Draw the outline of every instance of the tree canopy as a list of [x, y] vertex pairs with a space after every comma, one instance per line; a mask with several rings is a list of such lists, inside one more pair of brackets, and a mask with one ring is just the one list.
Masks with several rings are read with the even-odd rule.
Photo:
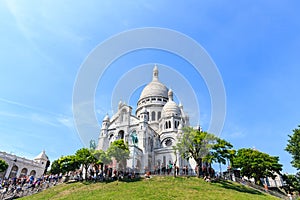
[[[84, 167], [86, 172], [87, 172], [90, 165], [91, 164], [95, 163], [97, 161], [95, 157], [92, 153], [88, 148], [82, 148], [78, 150], [77, 150], [75, 154], [76, 161]], [[87, 175], [85, 178], [87, 179]]]
[[125, 162], [129, 157], [129, 150], [128, 146], [124, 143], [124, 140], [120, 139], [119, 140], [115, 140], [110, 146], [107, 151], [107, 153], [109, 157], [113, 157], [118, 163], [118, 164], [120, 163], [125, 164]]
[[54, 160], [51, 165], [50, 173], [53, 174], [57, 174], [61, 173], [60, 164], [59, 166], [58, 160], [59, 159], [55, 160]]
[[67, 155], [69, 156], [64, 156], [59, 159], [58, 162], [58, 163], [60, 167], [60, 171], [63, 173], [69, 172], [70, 171], [74, 171], [80, 167], [80, 163], [78, 162], [76, 157], [74, 156], [76, 155]]
[[[220, 172], [222, 171], [221, 167], [222, 163], [224, 165], [226, 164], [226, 160], [228, 160], [231, 162], [233, 157], [235, 154], [235, 150], [231, 149], [233, 148], [233, 145], [225, 140], [220, 138], [216, 138], [216, 142], [212, 147], [210, 154], [205, 157], [205, 160], [209, 160], [211, 162], [215, 162], [219, 163], [220, 168]], [[228, 164], [230, 164], [229, 162]]]
[[92, 153], [96, 160], [96, 164], [105, 164], [103, 165], [111, 163], [111, 159], [107, 152], [106, 152], [102, 150], [96, 150]]
[[[193, 158], [196, 162], [199, 170], [203, 169], [202, 168], [202, 164], [203, 158], [210, 154], [209, 153], [216, 141], [216, 137], [212, 134], [195, 129], [191, 127], [184, 127], [183, 129], [183, 133], [180, 138], [178, 143], [177, 144], [177, 148], [181, 157], [185, 159], [188, 159]], [[200, 176], [200, 173], [198, 172], [198, 176]]]
[[282, 176], [283, 180], [285, 183], [285, 185], [283, 187], [287, 193], [290, 193], [296, 191], [299, 193], [300, 193], [300, 173], [295, 174], [297, 175], [289, 174], [285, 174]]
[[289, 137], [288, 143], [285, 149], [288, 152], [292, 155], [292, 159], [291, 163], [293, 167], [295, 167], [298, 171], [300, 168], [300, 126], [299, 124], [298, 128], [294, 129], [292, 135], [288, 135]]
[[274, 172], [280, 173], [281, 169], [282, 171], [282, 166], [279, 162], [279, 157], [273, 156], [271, 156], [265, 153], [263, 153], [257, 150], [248, 148], [244, 148], [238, 150], [236, 155], [233, 160], [234, 167], [242, 169], [241, 170], [241, 175], [250, 178], [254, 178], [256, 183], [259, 184], [260, 182], [260, 178], [270, 177], [275, 178]]
[[4, 160], [0, 159], [0, 172], [4, 172], [8, 167], [8, 165]]
[[76, 159], [75, 155], [69, 155], [67, 156], [63, 156], [58, 159], [53, 161], [51, 166], [50, 173], [55, 174], [63, 173], [64, 174], [70, 171], [74, 171], [80, 167], [80, 164]]

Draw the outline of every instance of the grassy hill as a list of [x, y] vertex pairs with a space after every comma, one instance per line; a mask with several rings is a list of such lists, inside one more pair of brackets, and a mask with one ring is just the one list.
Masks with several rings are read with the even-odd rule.
[[148, 180], [144, 179], [137, 181], [128, 182], [118, 181], [107, 183], [98, 183], [80, 182], [68, 184], [63, 184], [56, 186], [37, 194], [23, 198], [22, 199], [80, 199], [160, 199], [206, 199], [204, 200], [213, 199], [243, 200], [264, 199], [278, 199], [274, 197], [257, 191], [236, 183], [223, 181], [215, 183], [208, 183], [201, 179], [193, 177], [188, 178], [186, 177], [179, 177], [175, 178], [171, 177], [154, 177]]

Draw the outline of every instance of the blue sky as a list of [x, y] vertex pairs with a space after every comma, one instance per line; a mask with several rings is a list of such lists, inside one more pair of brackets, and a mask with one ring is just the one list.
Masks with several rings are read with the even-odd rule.
[[[269, 154], [279, 156], [285, 172], [296, 172], [289, 164], [291, 157], [284, 151], [288, 137], [300, 122], [300, 92], [299, 76], [300, 18], [298, 1], [141, 1], [0, 1], [1, 43], [0, 64], [0, 150], [31, 158], [38, 155], [44, 148], [52, 161], [63, 155], [72, 154], [83, 145], [74, 126], [72, 108], [72, 96], [74, 84], [81, 65], [93, 49], [106, 39], [121, 32], [136, 28], [151, 27], [160, 27], [176, 30], [192, 38], [205, 48], [217, 66], [222, 77], [226, 91], [227, 103], [226, 119], [221, 136], [231, 142], [235, 148], [252, 147]], [[96, 101], [95, 105], [99, 124], [106, 113], [112, 114], [115, 109], [111, 107], [111, 95], [115, 85], [122, 75], [137, 66], [147, 63], [159, 63], [172, 68], [185, 76], [197, 93], [201, 112], [200, 119], [191, 119], [194, 124], [200, 122], [204, 129], [208, 128], [211, 112], [210, 97], [202, 78], [196, 75], [185, 61], [169, 53], [155, 50], [144, 50], [131, 53], [122, 57], [112, 64], [99, 82], [95, 97]], [[129, 93], [133, 93], [128, 103], [134, 107], [141, 88]], [[167, 76], [161, 72], [161, 81], [172, 87], [172, 80], [166, 80]], [[90, 133], [96, 139], [99, 133]], [[151, 80], [151, 74], [144, 77]], [[151, 73], [150, 67], [146, 69]]]

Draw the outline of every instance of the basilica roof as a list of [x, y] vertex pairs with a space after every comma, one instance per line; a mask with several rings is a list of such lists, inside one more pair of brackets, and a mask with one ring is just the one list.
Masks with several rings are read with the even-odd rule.
[[159, 97], [163, 97], [168, 98], [168, 88], [158, 80], [158, 70], [156, 65], [153, 70], [153, 78], [151, 82], [144, 88], [140, 96], [139, 100], [149, 97], [154, 97], [152, 96]]

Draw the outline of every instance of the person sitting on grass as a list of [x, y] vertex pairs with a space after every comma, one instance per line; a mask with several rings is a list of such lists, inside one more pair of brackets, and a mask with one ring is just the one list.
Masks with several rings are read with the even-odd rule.
[[207, 182], [211, 182], [211, 180], [209, 176], [204, 176], [204, 180]]
[[151, 172], [147, 171], [144, 176], [144, 177], [148, 179], [152, 177], [150, 177], [150, 173]]

